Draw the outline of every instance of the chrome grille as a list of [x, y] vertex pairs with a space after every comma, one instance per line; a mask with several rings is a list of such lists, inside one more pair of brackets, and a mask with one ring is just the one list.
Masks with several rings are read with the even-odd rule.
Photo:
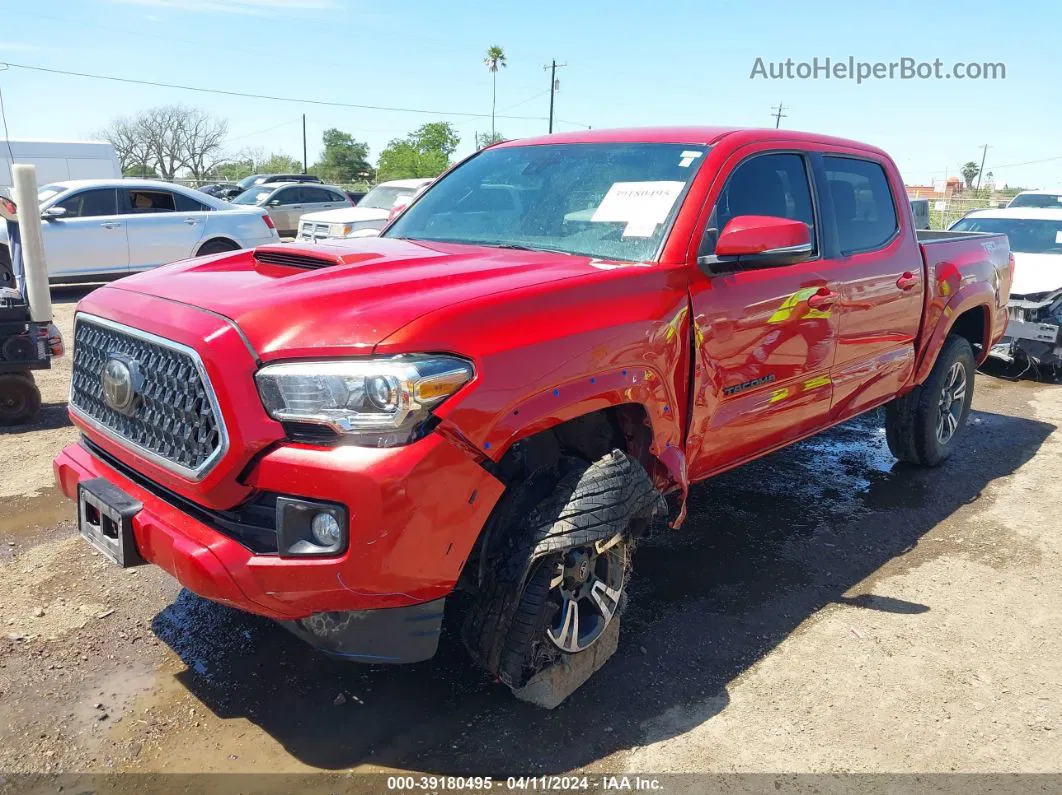
[[[224, 452], [227, 436], [215, 398], [197, 354], [186, 346], [100, 318], [79, 313], [75, 323], [70, 404], [81, 418], [100, 431], [135, 449], [155, 463], [186, 477], [201, 478]], [[120, 414], [104, 402], [101, 373], [107, 361], [116, 355], [136, 362], [142, 382], [137, 391], [137, 400], [130, 412]]]
[[326, 239], [329, 235], [329, 223], [302, 222], [300, 226], [300, 238], [312, 241], [318, 239]]

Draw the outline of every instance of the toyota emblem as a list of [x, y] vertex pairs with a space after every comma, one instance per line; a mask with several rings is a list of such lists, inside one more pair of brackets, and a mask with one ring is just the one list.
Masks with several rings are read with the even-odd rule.
[[104, 403], [113, 410], [130, 417], [135, 411], [139, 389], [142, 381], [136, 361], [123, 356], [111, 355], [103, 367], [101, 374], [101, 384]]

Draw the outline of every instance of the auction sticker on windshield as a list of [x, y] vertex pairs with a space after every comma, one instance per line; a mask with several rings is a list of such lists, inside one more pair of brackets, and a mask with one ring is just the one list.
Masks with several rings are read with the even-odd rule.
[[648, 181], [644, 182], [617, 182], [612, 185], [591, 218], [592, 222], [626, 223], [623, 237], [650, 237], [655, 232], [656, 226], [664, 222], [685, 185], [682, 181]]

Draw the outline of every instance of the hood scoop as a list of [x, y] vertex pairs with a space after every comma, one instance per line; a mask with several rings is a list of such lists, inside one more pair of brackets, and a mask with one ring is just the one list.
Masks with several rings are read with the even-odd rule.
[[285, 248], [278, 248], [262, 247], [254, 250], [253, 254], [255, 262], [262, 265], [278, 266], [308, 270], [315, 270], [344, 264], [343, 259], [337, 256], [317, 255], [312, 255]]

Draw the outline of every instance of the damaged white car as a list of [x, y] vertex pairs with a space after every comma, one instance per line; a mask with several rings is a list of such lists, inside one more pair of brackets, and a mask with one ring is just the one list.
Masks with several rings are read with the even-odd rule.
[[1059, 333], [1062, 328], [1062, 209], [1043, 209], [1027, 207], [1013, 207], [1004, 209], [974, 211], [954, 224], [950, 230], [959, 231], [1006, 233], [1015, 261], [1015, 274], [1008, 307], [1009, 321], [1006, 335], [991, 351], [992, 356], [1010, 362], [1015, 362], [1042, 375], [1062, 379], [1062, 340]]

